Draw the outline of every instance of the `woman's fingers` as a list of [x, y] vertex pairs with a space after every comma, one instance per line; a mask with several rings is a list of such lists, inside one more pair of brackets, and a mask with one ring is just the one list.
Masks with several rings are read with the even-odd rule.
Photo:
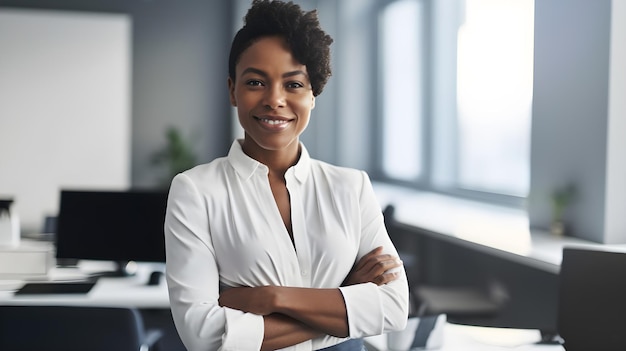
[[370, 260], [381, 253], [384, 247], [380, 246], [371, 251], [367, 254], [361, 258], [355, 267], [356, 269], [360, 269], [364, 267], [368, 262]]
[[398, 257], [388, 254], [382, 254], [382, 247], [377, 247], [361, 258], [357, 263], [344, 282], [345, 285], [351, 285], [360, 283], [371, 282], [380, 285], [385, 284], [398, 278], [398, 274], [387, 272], [390, 270], [402, 266], [402, 262]]
[[363, 264], [362, 270], [372, 276], [377, 276], [381, 274], [390, 269], [402, 266], [402, 261], [398, 257], [388, 254], [382, 254], [377, 256], [369, 257], [368, 260]]
[[380, 286], [388, 283], [397, 279], [398, 279], [399, 275], [396, 271], [391, 273], [386, 273], [378, 276], [374, 279], [373, 283], [374, 283]]

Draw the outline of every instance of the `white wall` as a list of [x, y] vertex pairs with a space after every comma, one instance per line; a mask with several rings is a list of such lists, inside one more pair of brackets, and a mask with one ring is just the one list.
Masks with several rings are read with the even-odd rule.
[[0, 127], [0, 197], [15, 198], [14, 210], [20, 215], [23, 233], [41, 231], [45, 215], [57, 215], [59, 190], [63, 188], [94, 188], [123, 189], [130, 185], [130, 89], [131, 21], [128, 15], [36, 10], [1, 9], [0, 14]]
[[607, 179], [605, 223], [605, 243], [626, 243], [626, 158], [624, 154], [626, 147], [626, 139], [623, 135], [626, 131], [626, 80], [626, 38], [626, 1], [620, 0], [613, 0], [611, 12], [611, 47], [610, 52], [609, 101], [607, 143]]

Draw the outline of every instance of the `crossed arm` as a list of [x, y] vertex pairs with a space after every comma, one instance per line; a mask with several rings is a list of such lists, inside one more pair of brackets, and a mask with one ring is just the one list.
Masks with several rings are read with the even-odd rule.
[[[272, 286], [248, 287], [232, 288], [221, 293], [219, 300], [220, 306], [227, 307], [264, 316], [264, 338], [261, 350], [271, 350], [283, 348], [289, 346], [324, 335], [331, 335], [339, 337], [345, 337], [349, 335], [346, 306], [339, 288], [327, 289], [303, 288]], [[378, 247], [370, 252], [358, 261], [342, 285], [345, 286], [370, 282], [381, 286], [398, 278], [397, 273], [387, 272], [391, 269], [401, 266], [402, 262], [396, 257], [388, 254], [382, 254], [382, 247]]]

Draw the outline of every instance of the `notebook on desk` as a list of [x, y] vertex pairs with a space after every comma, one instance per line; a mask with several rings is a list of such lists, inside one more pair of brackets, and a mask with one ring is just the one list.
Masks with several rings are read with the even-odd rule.
[[54, 294], [87, 294], [96, 283], [92, 281], [85, 281], [83, 282], [48, 282], [26, 283], [20, 289], [15, 292], [15, 295]]
[[564, 248], [559, 281], [559, 299], [557, 328], [560, 335], [565, 341], [564, 347], [568, 351], [578, 351], [601, 350], [605, 351], [620, 350], [626, 350], [626, 252], [619, 252], [603, 251], [579, 248]]

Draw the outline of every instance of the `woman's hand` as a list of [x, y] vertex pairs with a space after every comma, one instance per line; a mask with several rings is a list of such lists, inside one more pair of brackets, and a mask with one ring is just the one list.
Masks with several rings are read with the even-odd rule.
[[346, 286], [369, 282], [375, 283], [379, 286], [390, 282], [398, 278], [398, 273], [392, 272], [388, 272], [390, 269], [402, 266], [402, 261], [397, 257], [387, 254], [382, 254], [382, 246], [380, 246], [368, 253], [358, 261], [344, 281], [342, 286]]
[[275, 298], [274, 289], [277, 287], [267, 286], [261, 287], [241, 287], [231, 288], [220, 293], [220, 296], [218, 300], [220, 306], [235, 309], [260, 315], [268, 315], [275, 312], [274, 309], [276, 305], [274, 304]]

